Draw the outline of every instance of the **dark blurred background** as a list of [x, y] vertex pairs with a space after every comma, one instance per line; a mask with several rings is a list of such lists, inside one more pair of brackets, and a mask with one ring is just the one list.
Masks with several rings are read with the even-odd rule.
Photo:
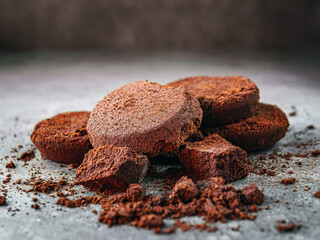
[[251, 49], [285, 49], [314, 48], [320, 46], [320, 0], [244, 0], [240, 1], [234, 0], [94, 0], [0, 0], [0, 50], [77, 50], [150, 49], [228, 49], [232, 48]]

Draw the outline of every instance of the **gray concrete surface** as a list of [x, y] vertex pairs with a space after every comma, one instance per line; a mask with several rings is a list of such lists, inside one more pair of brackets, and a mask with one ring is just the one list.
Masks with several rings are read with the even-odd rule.
[[[16, 155], [32, 147], [29, 137], [36, 122], [61, 112], [77, 110], [91, 110], [97, 101], [110, 91], [126, 83], [142, 79], [163, 83], [182, 77], [196, 75], [246, 75], [256, 82], [260, 89], [262, 101], [277, 104], [288, 114], [294, 105], [298, 114], [294, 117], [289, 117], [290, 129], [285, 138], [273, 148], [262, 152], [248, 155], [256, 167], [267, 166], [273, 159], [259, 160], [259, 156], [274, 152], [308, 153], [313, 150], [320, 149], [320, 115], [319, 111], [320, 97], [320, 78], [319, 59], [304, 54], [294, 55], [255, 53], [204, 54], [174, 52], [176, 53], [143, 53], [129, 54], [77, 53], [70, 54], [50, 53], [2, 54], [0, 58], [0, 182], [4, 180], [6, 174], [12, 173], [12, 180], [7, 184], [0, 187], [8, 190], [7, 207], [0, 207], [0, 239], [115, 239], [226, 239], [320, 239], [320, 199], [313, 198], [313, 193], [320, 190], [320, 161], [319, 157], [293, 158], [286, 169], [281, 168], [284, 160], [280, 159], [274, 163], [276, 175], [272, 177], [264, 175], [251, 174], [245, 179], [233, 183], [237, 188], [253, 182], [265, 190], [266, 200], [262, 206], [270, 206], [269, 210], [258, 211], [256, 221], [230, 221], [224, 224], [215, 223], [219, 230], [213, 233], [201, 232], [194, 230], [183, 233], [179, 231], [169, 236], [157, 235], [150, 231], [136, 229], [129, 226], [108, 227], [97, 222], [97, 216], [92, 213], [92, 209], [99, 210], [98, 205], [73, 209], [69, 209], [55, 205], [57, 199], [45, 194], [36, 195], [40, 202], [47, 204], [37, 211], [31, 208], [33, 193], [25, 193], [17, 190], [13, 183], [18, 178], [29, 179], [33, 168], [39, 168], [38, 177], [60, 179], [61, 172], [72, 182], [74, 170], [69, 171], [67, 166], [60, 168], [58, 164], [41, 158], [38, 152], [36, 158], [23, 167], [23, 162], [16, 160]], [[300, 229], [291, 233], [278, 233], [275, 228], [277, 221], [282, 219], [302, 225]], [[278, 182], [285, 177], [297, 177], [297, 183], [287, 187]], [[143, 183], [148, 185], [149, 192], [156, 191], [158, 185], [147, 180]], [[17, 169], [9, 170], [3, 166], [12, 160], [17, 164]], [[24, 147], [17, 153], [12, 153], [11, 150], [20, 144]], [[190, 222], [201, 222], [201, 219], [195, 217], [184, 219]], [[305, 131], [306, 125], [314, 124], [317, 129]], [[313, 142], [305, 147], [297, 148], [298, 143]], [[232, 231], [230, 228], [240, 226], [240, 231]], [[21, 210], [8, 212], [9, 207]], [[306, 184], [310, 187], [310, 191], [304, 191]], [[301, 167], [294, 163], [302, 160]], [[9, 159], [4, 159], [4, 155], [9, 155]], [[288, 174], [288, 170], [293, 170], [293, 174]]]

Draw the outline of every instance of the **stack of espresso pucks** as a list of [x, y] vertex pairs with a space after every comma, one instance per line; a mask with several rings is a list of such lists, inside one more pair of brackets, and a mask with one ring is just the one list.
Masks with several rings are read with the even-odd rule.
[[185, 167], [189, 176], [196, 180], [203, 180], [213, 177], [221, 177], [227, 182], [235, 181], [246, 176], [250, 170], [250, 164], [247, 158], [247, 151], [255, 150], [270, 147], [283, 137], [289, 125], [285, 114], [275, 106], [259, 103], [259, 91], [255, 84], [245, 77], [204, 77], [200, 76], [181, 80], [165, 85], [143, 81], [128, 84], [110, 93], [100, 100], [91, 112], [77, 112], [60, 114], [52, 118], [39, 122], [31, 135], [31, 139], [44, 157], [63, 163], [80, 163], [76, 173], [76, 181], [91, 188], [116, 188], [121, 189], [132, 183], [138, 183], [146, 176], [149, 163], [149, 159], [157, 159], [162, 156], [176, 155]]
[[[203, 118], [201, 130], [204, 136], [204, 140], [196, 142], [189, 142], [184, 149], [180, 151], [179, 158], [189, 172], [195, 176], [200, 178], [212, 176], [223, 176], [226, 181], [234, 181], [248, 174], [247, 163], [243, 161], [244, 157], [240, 153], [238, 148], [238, 153], [231, 153], [226, 156], [226, 150], [236, 146], [246, 151], [254, 151], [269, 148], [276, 144], [279, 140], [285, 136], [289, 126], [288, 120], [284, 112], [276, 106], [259, 102], [259, 89], [250, 79], [240, 76], [214, 77], [200, 76], [183, 79], [169, 83], [168, 86], [176, 87], [183, 86], [187, 88], [199, 101], [203, 110]], [[225, 169], [229, 161], [237, 164], [231, 172]], [[216, 161], [215, 167], [212, 169], [212, 162]]]

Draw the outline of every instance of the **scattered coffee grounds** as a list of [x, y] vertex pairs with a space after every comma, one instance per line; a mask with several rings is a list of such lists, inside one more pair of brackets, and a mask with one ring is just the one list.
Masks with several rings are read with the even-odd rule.
[[32, 141], [41, 153], [44, 158], [64, 163], [81, 163], [85, 153], [87, 153], [91, 147], [86, 129], [87, 122], [89, 118], [90, 112], [71, 112], [67, 113], [63, 113], [37, 123], [31, 136]]
[[51, 192], [60, 190], [62, 188], [67, 185], [67, 182], [65, 180], [61, 180], [57, 182], [51, 181], [44, 181], [44, 182], [39, 179], [36, 179], [33, 184], [33, 189], [32, 187], [31, 191], [40, 192], [48, 194], [52, 193]]
[[289, 123], [286, 116], [277, 106], [260, 103], [253, 107], [253, 116], [235, 123], [206, 130], [206, 135], [209, 135], [213, 133], [217, 133], [218, 134], [235, 145], [238, 146], [247, 151], [253, 151], [257, 150], [271, 147], [277, 143], [280, 139], [284, 137], [289, 127]]
[[216, 134], [212, 134], [201, 141], [192, 143], [186, 143], [185, 147], [180, 151], [179, 156], [180, 161], [185, 167], [188, 173], [193, 179], [202, 180], [211, 177], [222, 177], [227, 182], [238, 180], [246, 176], [249, 172], [250, 168], [250, 164], [247, 159], [247, 155], [245, 151], [233, 145], [218, 135]]
[[286, 179], [282, 179], [281, 182], [281, 183], [286, 185], [290, 185], [296, 182], [296, 179], [294, 178], [284, 178]]
[[314, 192], [314, 196], [318, 198], [320, 198], [320, 191], [319, 191], [315, 193]]
[[5, 206], [7, 204], [6, 199], [4, 196], [0, 196], [0, 206]]
[[264, 202], [264, 195], [262, 191], [254, 184], [253, 183], [249, 186], [246, 186], [244, 187], [242, 193], [243, 191], [244, 200], [246, 203], [251, 204], [258, 204], [258, 205]]
[[276, 229], [280, 232], [290, 232], [294, 230], [295, 229], [295, 225], [294, 223], [290, 223], [286, 225], [285, 224], [281, 224], [276, 227]]
[[186, 202], [190, 202], [193, 198], [197, 196], [198, 192], [197, 186], [195, 185], [193, 181], [185, 176], [180, 179], [179, 180], [174, 187], [170, 196], [170, 200], [171, 200], [174, 202], [180, 202], [178, 201]]
[[7, 184], [11, 179], [11, 174], [7, 174], [6, 177], [2, 182], [3, 184]]
[[[108, 197], [99, 196], [97, 199], [86, 199], [92, 203], [98, 203], [102, 206], [103, 210], [98, 220], [109, 225], [131, 224], [133, 226], [149, 229], [153, 229], [156, 233], [172, 233], [178, 226], [182, 231], [186, 231], [193, 227], [209, 231], [215, 231], [216, 227], [209, 227], [187, 224], [178, 220], [179, 218], [187, 216], [204, 216], [207, 223], [213, 223], [217, 221], [225, 222], [229, 219], [242, 219], [255, 220], [255, 215], [250, 215], [245, 211], [244, 204], [249, 204], [254, 203], [259, 204], [263, 202], [263, 193], [253, 184], [241, 190], [234, 189], [231, 184], [229, 187], [222, 184], [223, 180], [216, 178], [209, 179], [206, 185], [207, 189], [203, 187], [205, 183], [204, 181], [194, 184], [191, 179], [184, 176], [177, 181], [170, 196], [167, 194], [161, 197], [148, 195], [144, 198], [133, 201], [129, 189], [127, 192]], [[174, 226], [164, 229], [163, 219], [170, 218], [176, 219]], [[197, 186], [201, 186], [197, 190]], [[66, 206], [69, 204], [61, 204]]]
[[66, 197], [60, 197], [56, 203], [58, 205], [65, 206], [69, 208], [74, 208], [82, 206], [86, 206], [90, 204], [97, 204], [99, 201], [98, 197], [82, 197], [78, 199], [74, 200], [71, 200]]
[[91, 150], [86, 154], [82, 164], [77, 168], [76, 179], [79, 183], [92, 188], [99, 189], [114, 188], [122, 189], [126, 187], [131, 183], [138, 183], [145, 177], [148, 168], [149, 162], [146, 156], [137, 153], [131, 149], [126, 147], [102, 146]]
[[28, 150], [30, 151], [23, 152], [18, 159], [18, 160], [22, 160], [25, 161], [25, 162], [30, 160], [34, 158], [35, 156], [34, 150]]
[[91, 143], [95, 147], [106, 145], [113, 145], [117, 146], [128, 147], [151, 158], [161, 154], [167, 154], [177, 149], [189, 137], [197, 131], [200, 126], [202, 117], [202, 111], [199, 103], [184, 87], [174, 88], [168, 87], [146, 81], [141, 81], [126, 85], [112, 92], [99, 101], [92, 112], [87, 127]]
[[12, 162], [14, 161], [10, 161], [10, 163], [6, 164], [5, 167], [8, 168], [16, 168], [16, 165]]
[[212, 77], [204, 76], [197, 76], [183, 79], [167, 84], [174, 87], [183, 86], [190, 90], [190, 91], [199, 101], [203, 110], [203, 122], [202, 126], [205, 128], [223, 124], [231, 123], [248, 117], [252, 114], [250, 106], [258, 103], [259, 99], [259, 91], [256, 85], [252, 81], [247, 78], [240, 76]]

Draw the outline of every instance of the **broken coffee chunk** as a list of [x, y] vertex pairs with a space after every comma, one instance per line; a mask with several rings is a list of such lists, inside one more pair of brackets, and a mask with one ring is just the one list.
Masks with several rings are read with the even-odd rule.
[[102, 146], [91, 150], [86, 154], [83, 163], [78, 168], [76, 174], [76, 179], [79, 183], [89, 187], [97, 189], [97, 188], [104, 189], [108, 188], [113, 189], [120, 189], [126, 187], [132, 183], [138, 183], [145, 177], [148, 168], [149, 162], [146, 156], [137, 153], [131, 149], [126, 147]]
[[203, 110], [203, 121], [202, 126], [205, 128], [235, 122], [250, 116], [252, 112], [250, 106], [258, 103], [259, 99], [259, 90], [255, 84], [250, 79], [240, 76], [213, 77], [205, 76], [197, 76], [183, 79], [167, 84], [173, 87], [183, 86], [190, 90], [190, 91], [199, 101]]
[[253, 111], [253, 115], [246, 119], [242, 120], [237, 123], [230, 124], [206, 130], [206, 134], [218, 133], [218, 134], [235, 145], [238, 146], [247, 151], [251, 151], [258, 150], [271, 147], [277, 143], [280, 139], [284, 137], [288, 129], [289, 125], [288, 119], [283, 111], [276, 106], [267, 104], [260, 103], [257, 105], [252, 107]]
[[242, 191], [244, 198], [245, 202], [248, 204], [258, 204], [258, 205], [264, 202], [264, 195], [263, 193], [255, 184], [251, 183], [251, 185], [245, 186]]
[[186, 202], [190, 202], [193, 198], [197, 196], [198, 192], [197, 187], [191, 179], [185, 176], [183, 176], [177, 181], [170, 195], [170, 199], [174, 202], [180, 202], [178, 201]]
[[146, 194], [146, 188], [138, 184], [130, 184], [126, 192], [127, 196], [130, 201], [134, 201], [143, 200], [145, 198]]
[[179, 152], [179, 159], [193, 179], [198, 180], [204, 180], [211, 177], [221, 177], [227, 182], [235, 181], [245, 177], [249, 173], [250, 167], [249, 159], [247, 161], [247, 153], [243, 150], [233, 145], [218, 135], [216, 133], [205, 138], [201, 141], [192, 143], [186, 143], [186, 146]]
[[129, 147], [138, 152], [144, 154], [149, 157], [154, 157], [163, 154], [169, 153], [179, 148], [185, 140], [197, 131], [200, 126], [202, 118], [202, 111], [199, 103], [195, 97], [186, 89], [182, 87], [174, 88], [144, 81], [140, 81], [126, 85], [112, 92], [99, 101], [92, 112], [87, 127], [91, 143], [95, 147], [106, 145], [113, 145], [121, 147]]
[[37, 123], [31, 136], [32, 141], [38, 149], [43, 157], [52, 160], [63, 163], [72, 164], [77, 163], [81, 163], [85, 154], [88, 152], [91, 147], [86, 129], [87, 122], [91, 112], [69, 112], [67, 113], [63, 113]]

